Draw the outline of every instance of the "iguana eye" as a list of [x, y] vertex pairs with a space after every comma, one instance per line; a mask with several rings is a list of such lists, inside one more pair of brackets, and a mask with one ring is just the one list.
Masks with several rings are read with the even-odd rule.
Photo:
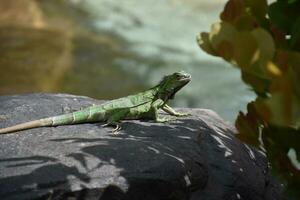
[[177, 79], [181, 78], [181, 74], [176, 73], [175, 75]]

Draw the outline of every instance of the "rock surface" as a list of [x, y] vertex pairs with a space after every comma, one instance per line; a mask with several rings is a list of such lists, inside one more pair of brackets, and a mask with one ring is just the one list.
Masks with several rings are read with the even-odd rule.
[[[100, 123], [94, 123], [66, 126], [38, 128], [0, 136], [0, 193], [1, 199], [65, 199], [138, 200], [142, 199], [149, 200], [218, 200], [223, 199], [227, 200], [242, 199], [250, 200], [271, 199], [282, 199], [280, 185], [271, 177], [266, 159], [262, 154], [242, 143], [234, 137], [234, 128], [227, 124], [212, 111], [203, 109], [181, 109], [193, 114], [189, 117], [179, 118], [171, 123], [165, 124], [136, 120], [124, 121], [119, 135], [112, 135], [109, 128], [102, 128]], [[92, 104], [102, 102], [87, 97], [58, 94], [26, 94], [28, 95], [0, 96], [0, 128], [27, 121], [73, 111]]]

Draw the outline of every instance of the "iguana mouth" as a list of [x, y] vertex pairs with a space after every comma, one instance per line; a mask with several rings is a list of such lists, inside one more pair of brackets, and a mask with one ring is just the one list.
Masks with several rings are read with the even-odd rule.
[[191, 79], [191, 75], [189, 74], [185, 74], [181, 76], [183, 77], [180, 78], [180, 81], [185, 81], [189, 82]]

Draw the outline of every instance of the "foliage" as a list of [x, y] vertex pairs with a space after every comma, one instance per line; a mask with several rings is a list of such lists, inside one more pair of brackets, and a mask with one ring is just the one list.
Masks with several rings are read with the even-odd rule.
[[204, 32], [200, 33], [197, 39], [200, 47], [206, 52], [212, 55], [220, 57], [231, 63], [241, 70], [241, 76], [244, 82], [248, 84], [258, 96], [254, 101], [249, 103], [247, 107], [247, 113], [240, 112], [236, 122], [236, 126], [239, 132], [238, 137], [247, 143], [255, 146], [266, 152], [275, 173], [284, 181], [291, 196], [295, 196], [299, 195], [300, 187], [300, 165], [299, 161], [300, 147], [300, 11], [300, 0], [278, 0], [269, 5], [266, 0], [229, 0], [220, 16], [221, 21], [212, 25], [210, 32]]

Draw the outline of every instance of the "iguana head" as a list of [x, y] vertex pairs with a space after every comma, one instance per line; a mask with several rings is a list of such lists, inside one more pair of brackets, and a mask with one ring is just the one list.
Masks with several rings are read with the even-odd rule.
[[191, 80], [191, 75], [182, 71], [180, 72], [176, 72], [170, 75], [164, 77], [160, 83], [159, 82], [158, 88], [157, 97], [165, 101], [169, 99], [173, 99], [175, 94]]

